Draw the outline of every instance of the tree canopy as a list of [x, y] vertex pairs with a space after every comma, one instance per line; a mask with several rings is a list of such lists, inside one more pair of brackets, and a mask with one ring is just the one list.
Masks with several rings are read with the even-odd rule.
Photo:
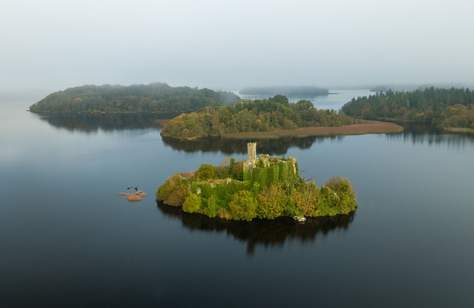
[[329, 216], [352, 213], [357, 207], [355, 194], [349, 179], [337, 177], [330, 179], [323, 187], [318, 187], [314, 182], [306, 181], [299, 176], [296, 159], [290, 158], [280, 158], [262, 155], [257, 160], [256, 165], [251, 168], [244, 168], [244, 161], [236, 162], [232, 160], [230, 164], [224, 166], [202, 165], [196, 172], [172, 175], [157, 191], [156, 198], [169, 206], [181, 207], [184, 212], [201, 214], [211, 217], [218, 217], [222, 219], [233, 220], [274, 219], [285, 216], [293, 217], [298, 216], [312, 217]]
[[198, 110], [206, 106], [218, 106], [224, 104], [228, 104], [238, 101], [239, 97], [229, 92], [218, 92], [208, 89], [200, 89], [188, 87], [172, 87], [163, 83], [152, 83], [154, 84], [125, 86], [113, 85], [105, 85], [101, 86], [89, 85], [71, 88], [53, 93], [43, 99], [30, 107], [31, 112], [43, 114], [85, 114], [104, 113], [108, 114], [129, 113], [134, 113], [153, 114], [159, 117], [171, 117], [184, 112], [189, 112]]
[[245, 132], [263, 132], [281, 129], [292, 129], [301, 127], [320, 126], [340, 126], [354, 123], [353, 119], [349, 117], [330, 110], [317, 110], [310, 101], [302, 100], [296, 103], [290, 103], [285, 96], [278, 95], [268, 99], [258, 100], [243, 100], [235, 104], [229, 106], [207, 107], [199, 111], [180, 115], [166, 123], [161, 132], [162, 136], [180, 139], [197, 139], [207, 137], [220, 137], [230, 134]]
[[398, 121], [403, 122], [414, 122], [430, 124], [438, 128], [461, 127], [474, 129], [474, 91], [467, 89], [459, 89], [455, 88], [447, 89], [440, 89], [431, 87], [408, 92], [398, 92], [390, 91], [380, 92], [375, 95], [357, 98], [346, 104], [342, 109], [345, 114], [359, 118], [368, 119], [381, 119]]

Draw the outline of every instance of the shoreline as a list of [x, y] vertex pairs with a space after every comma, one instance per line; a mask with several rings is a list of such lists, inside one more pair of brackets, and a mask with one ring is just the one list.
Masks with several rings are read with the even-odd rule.
[[474, 135], [474, 129], [470, 128], [466, 128], [452, 127], [447, 127], [443, 129], [445, 132], [457, 134], [465, 134]]
[[[313, 137], [322, 136], [354, 135], [391, 133], [399, 133], [405, 129], [401, 126], [392, 122], [370, 121], [365, 121], [361, 123], [334, 127], [306, 127], [291, 129], [279, 130], [275, 130], [264, 132], [244, 132], [231, 134], [227, 134], [220, 136], [214, 136], [223, 139], [233, 140], [240, 139], [276, 139], [288, 137], [295, 138]], [[195, 138], [178, 138], [171, 136], [161, 135], [164, 137], [182, 141], [192, 141], [206, 139], [213, 136]]]

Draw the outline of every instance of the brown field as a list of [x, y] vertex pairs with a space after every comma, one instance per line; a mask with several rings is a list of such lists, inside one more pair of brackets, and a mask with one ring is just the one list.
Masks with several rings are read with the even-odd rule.
[[222, 138], [231, 139], [276, 139], [282, 137], [298, 137], [321, 136], [344, 135], [376, 134], [381, 133], [397, 133], [403, 131], [403, 127], [397, 124], [389, 122], [373, 121], [364, 121], [363, 123], [334, 127], [308, 127], [284, 130], [277, 130], [266, 132], [245, 132], [233, 134], [229, 134], [222, 136]]

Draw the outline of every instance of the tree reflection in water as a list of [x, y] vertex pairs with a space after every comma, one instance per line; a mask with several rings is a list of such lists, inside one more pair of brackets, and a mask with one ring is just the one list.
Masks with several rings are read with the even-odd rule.
[[404, 125], [404, 132], [395, 134], [385, 134], [388, 141], [402, 141], [405, 143], [410, 143], [414, 145], [419, 144], [427, 144], [430, 146], [434, 146], [445, 145], [450, 148], [456, 148], [461, 149], [466, 145], [474, 143], [474, 135], [470, 134], [452, 133], [446, 133], [436, 129], [429, 125], [417, 124], [412, 124], [408, 125]]
[[203, 215], [185, 213], [179, 208], [168, 206], [158, 202], [156, 207], [166, 216], [181, 220], [183, 226], [192, 231], [213, 232], [218, 233], [222, 232], [228, 234], [236, 239], [246, 243], [248, 255], [253, 255], [257, 246], [270, 247], [282, 246], [286, 241], [293, 240], [298, 240], [302, 243], [313, 243], [319, 237], [323, 237], [330, 233], [338, 230], [344, 231], [348, 229], [354, 218], [355, 214], [309, 219], [304, 224], [298, 223], [290, 218], [282, 218], [271, 221], [265, 220], [259, 220], [251, 222], [233, 221], [227, 221], [219, 219], [213, 219]]
[[68, 114], [62, 115], [40, 116], [40, 119], [45, 121], [53, 127], [65, 129], [69, 131], [77, 131], [87, 133], [96, 133], [100, 130], [107, 132], [112, 131], [132, 129], [143, 129], [154, 128], [158, 129], [160, 124], [160, 119], [153, 115], [136, 113], [138, 114], [115, 114], [111, 115], [91, 114], [69, 115]]
[[[243, 154], [247, 152], [247, 143], [251, 140], [241, 139], [232, 139], [210, 138], [188, 141], [183, 141], [170, 138], [162, 137], [164, 144], [169, 146], [173, 149], [190, 153], [195, 152], [221, 152], [225, 154], [230, 154], [239, 153]], [[345, 137], [341, 136], [327, 136], [325, 137], [320, 137], [284, 138], [263, 140], [258, 140], [258, 144], [259, 152], [275, 155], [285, 155], [290, 147], [296, 147], [300, 149], [309, 149], [315, 143], [319, 143], [329, 139], [340, 141]]]
[[[136, 113], [138, 114], [93, 114], [67, 115], [38, 116], [55, 128], [65, 129], [69, 131], [77, 131], [89, 134], [93, 134], [99, 131], [108, 132], [123, 130], [144, 129], [155, 129], [159, 131], [160, 123], [160, 119], [153, 115]], [[435, 129], [431, 126], [419, 124], [404, 124], [405, 131], [401, 133], [389, 134], [384, 134], [388, 140], [408, 142], [414, 144], [445, 145], [452, 147], [461, 148], [468, 144], [474, 143], [474, 136], [467, 134], [447, 134]], [[228, 140], [217, 138], [208, 138], [199, 140], [187, 141], [183, 141], [167, 138], [162, 138], [165, 145], [169, 146], [175, 150], [191, 153], [196, 152], [220, 152], [225, 154], [246, 153], [246, 145], [249, 140]], [[342, 141], [345, 136], [330, 136], [316, 137], [293, 138], [289, 137], [267, 140], [259, 140], [259, 148], [262, 152], [275, 155], [285, 155], [290, 147], [296, 147], [300, 149], [308, 149], [315, 143], [321, 143], [329, 140], [334, 141]]]

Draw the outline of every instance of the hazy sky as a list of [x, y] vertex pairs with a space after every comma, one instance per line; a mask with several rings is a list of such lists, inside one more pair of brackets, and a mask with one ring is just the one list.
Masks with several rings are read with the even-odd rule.
[[193, 0], [148, 1], [138, 0], [89, 1], [85, 0], [0, 0], [0, 89], [38, 88], [57, 89], [82, 84], [167, 82], [174, 85], [206, 86], [216, 88], [238, 88], [242, 86], [257, 85], [312, 84], [325, 86], [394, 83], [463, 82], [474, 83], [474, 0], [329, 0], [325, 1]]

